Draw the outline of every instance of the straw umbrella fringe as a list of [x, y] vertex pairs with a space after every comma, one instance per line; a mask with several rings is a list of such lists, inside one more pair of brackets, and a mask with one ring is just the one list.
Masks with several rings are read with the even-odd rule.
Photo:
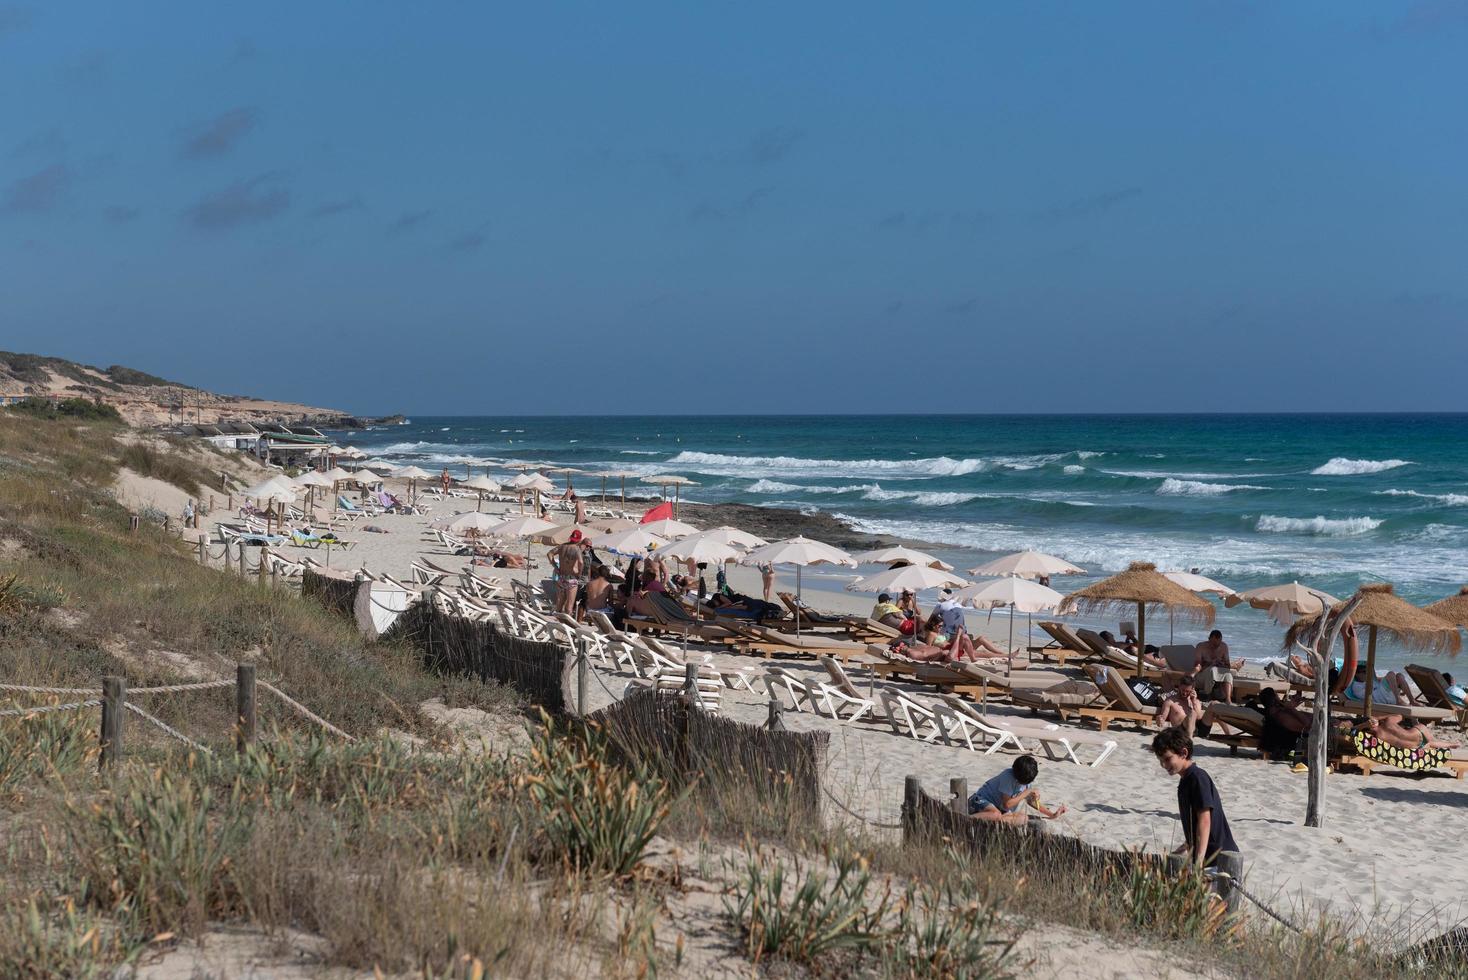
[[[1163, 576], [1152, 562], [1134, 562], [1124, 571], [1068, 595], [1060, 610], [1063, 616], [1077, 611], [1094, 612], [1136, 608], [1139, 647], [1146, 645], [1146, 611], [1166, 609], [1199, 624], [1208, 625], [1214, 621], [1215, 609], [1212, 603], [1197, 596]], [[1144, 659], [1140, 654], [1137, 658], [1137, 673], [1140, 677]]]
[[[1401, 644], [1412, 650], [1454, 654], [1460, 649], [1461, 639], [1454, 624], [1407, 602], [1395, 595], [1391, 583], [1380, 583], [1360, 587], [1357, 594], [1361, 598], [1352, 615], [1354, 622], [1368, 627], [1367, 666], [1367, 682], [1364, 686], [1364, 715], [1370, 717], [1375, 683], [1375, 664], [1378, 633], [1384, 632]], [[1314, 636], [1319, 614], [1299, 619], [1286, 633], [1283, 648], [1292, 649], [1298, 641]], [[1331, 612], [1339, 611], [1345, 603], [1336, 603]]]
[[1463, 586], [1457, 594], [1430, 604], [1424, 607], [1427, 612], [1444, 620], [1463, 628], [1468, 628], [1468, 586]]

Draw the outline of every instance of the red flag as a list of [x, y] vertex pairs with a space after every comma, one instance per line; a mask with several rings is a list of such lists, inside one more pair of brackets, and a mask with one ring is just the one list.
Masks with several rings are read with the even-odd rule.
[[641, 519], [640, 523], [644, 524], [664, 519], [671, 519], [673, 515], [672, 503], [666, 501], [653, 507], [646, 512]]

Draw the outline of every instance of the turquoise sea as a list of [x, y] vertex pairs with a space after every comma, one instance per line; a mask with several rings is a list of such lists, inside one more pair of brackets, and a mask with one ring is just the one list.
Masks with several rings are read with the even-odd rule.
[[[1468, 415], [837, 416], [473, 417], [414, 418], [408, 425], [334, 434], [382, 458], [426, 466], [499, 465], [513, 461], [557, 463], [584, 469], [680, 474], [699, 483], [686, 489], [687, 499], [742, 502], [836, 513], [860, 529], [927, 540], [960, 569], [1026, 546], [1059, 555], [1101, 576], [1144, 558], [1164, 569], [1196, 569], [1237, 589], [1296, 579], [1344, 598], [1362, 581], [1389, 581], [1410, 602], [1432, 602], [1468, 583]], [[1281, 633], [1261, 611], [1220, 610], [1219, 624], [1241, 652], [1262, 657], [1277, 650]], [[1072, 577], [1052, 583], [1065, 592], [1092, 578]], [[1387, 649], [1383, 660], [1405, 659]]]

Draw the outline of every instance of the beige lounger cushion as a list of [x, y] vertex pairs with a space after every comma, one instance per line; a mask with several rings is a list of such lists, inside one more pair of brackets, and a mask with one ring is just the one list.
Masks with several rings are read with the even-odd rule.
[[1011, 697], [1016, 704], [1035, 707], [1045, 707], [1051, 705], [1066, 707], [1084, 707], [1094, 704], [1101, 699], [1101, 692], [1095, 684], [1079, 680], [1066, 680], [1039, 691], [1029, 690], [1016, 690]]

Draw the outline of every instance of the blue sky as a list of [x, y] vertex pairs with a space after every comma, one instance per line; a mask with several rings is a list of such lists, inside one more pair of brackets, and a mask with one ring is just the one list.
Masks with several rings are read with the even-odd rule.
[[879, 4], [77, 3], [0, 3], [0, 347], [133, 366], [217, 390], [296, 399], [363, 412], [617, 412], [1463, 410], [1468, 346], [1468, 110], [1468, 2]]

